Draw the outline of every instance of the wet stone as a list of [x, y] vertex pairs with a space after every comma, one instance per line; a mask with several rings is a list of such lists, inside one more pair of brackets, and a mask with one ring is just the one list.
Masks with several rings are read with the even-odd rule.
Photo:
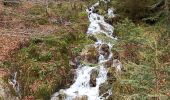
[[58, 100], [65, 100], [66, 94], [65, 94], [63, 89], [62, 88], [59, 92], [58, 98], [60, 99]]
[[100, 54], [104, 56], [104, 58], [108, 58], [110, 54], [110, 50], [108, 45], [106, 44], [102, 44], [100, 48]]
[[113, 60], [111, 59], [107, 61], [106, 61], [104, 65], [106, 65], [104, 66], [108, 68], [112, 66], [113, 62]]
[[91, 87], [95, 87], [96, 85], [96, 79], [99, 73], [97, 70], [93, 69], [91, 74], [90, 77], [90, 85]]

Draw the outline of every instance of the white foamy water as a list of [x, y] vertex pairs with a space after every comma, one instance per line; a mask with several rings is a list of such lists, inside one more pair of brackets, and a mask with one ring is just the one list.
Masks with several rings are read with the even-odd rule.
[[[100, 92], [99, 88], [101, 85], [101, 84], [106, 82], [107, 80], [107, 73], [108, 71], [106, 67], [105, 69], [104, 63], [111, 59], [112, 57], [111, 49], [113, 44], [107, 43], [108, 47], [109, 45], [109, 53], [110, 51], [108, 58], [105, 58], [104, 55], [100, 54], [98, 59], [99, 59], [99, 61], [97, 65], [92, 67], [87, 65], [80, 65], [76, 70], [75, 82], [67, 89], [63, 89], [53, 95], [52, 96], [51, 100], [62, 100], [58, 98], [61, 93], [65, 95], [64, 96], [63, 100], [82, 100], [80, 99], [76, 99], [83, 97], [88, 99], [86, 100], [107, 100], [108, 97], [112, 94], [111, 90], [109, 90], [105, 93], [101, 95], [98, 93]], [[111, 24], [106, 23], [103, 16], [93, 12], [95, 8], [95, 7], [99, 6], [100, 1], [101, 2], [105, 2], [106, 3], [110, 1], [111, 0], [100, 0], [89, 8], [90, 9], [86, 9], [86, 11], [88, 14], [88, 16], [90, 24], [87, 31], [87, 34], [95, 34], [102, 33], [109, 37], [113, 39], [115, 39], [112, 35], [114, 30], [113, 26], [109, 25]], [[90, 85], [90, 76], [92, 72], [93, 68], [94, 69], [98, 71], [98, 75], [96, 79], [96, 86], [92, 87]], [[93, 45], [97, 48], [99, 45], [98, 52], [100, 53], [100, 46], [103, 44], [107, 44], [103, 42], [104, 41], [99, 40]], [[108, 9], [108, 16], [110, 17], [114, 17], [114, 15], [112, 9]], [[107, 96], [103, 96], [104, 94], [108, 94]]]

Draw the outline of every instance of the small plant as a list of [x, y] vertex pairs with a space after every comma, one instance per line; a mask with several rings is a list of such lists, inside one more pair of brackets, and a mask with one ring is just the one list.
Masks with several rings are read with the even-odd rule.
[[52, 59], [52, 55], [51, 52], [47, 52], [47, 53], [40, 54], [39, 58], [37, 59], [40, 61], [48, 61]]

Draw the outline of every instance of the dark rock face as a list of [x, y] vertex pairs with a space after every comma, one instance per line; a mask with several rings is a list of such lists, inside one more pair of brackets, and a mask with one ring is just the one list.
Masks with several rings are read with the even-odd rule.
[[102, 44], [100, 47], [100, 54], [104, 56], [104, 58], [108, 58], [110, 53], [109, 46], [106, 44]]
[[83, 61], [90, 63], [97, 64], [98, 62], [98, 60], [99, 54], [97, 50], [93, 45], [90, 45], [88, 46], [82, 51], [81, 56]]
[[96, 79], [99, 73], [97, 70], [93, 69], [91, 74], [90, 77], [90, 85], [91, 87], [95, 87], [96, 85]]

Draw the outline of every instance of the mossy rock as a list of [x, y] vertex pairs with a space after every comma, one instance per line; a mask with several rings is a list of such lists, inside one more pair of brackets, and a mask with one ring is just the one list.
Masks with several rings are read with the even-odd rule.
[[95, 69], [93, 69], [90, 76], [90, 85], [91, 87], [95, 87], [96, 85], [96, 78], [98, 77], [99, 71]]
[[96, 49], [94, 45], [89, 45], [85, 47], [85, 50], [84, 48], [81, 54], [82, 58], [85, 62], [97, 64], [98, 60], [99, 54], [98, 50]]

